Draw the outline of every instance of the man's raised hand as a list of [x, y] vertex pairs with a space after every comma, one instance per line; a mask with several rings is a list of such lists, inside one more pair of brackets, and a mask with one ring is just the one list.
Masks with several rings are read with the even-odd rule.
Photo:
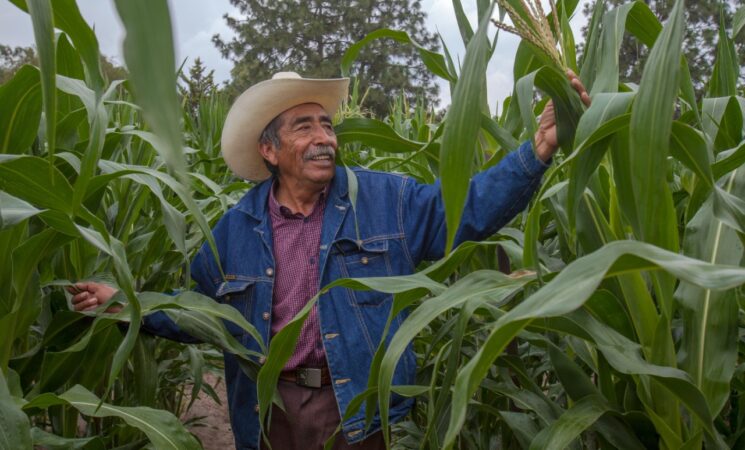
[[[540, 117], [538, 130], [535, 135], [535, 150], [536, 154], [542, 161], [546, 162], [551, 158], [558, 148], [558, 137], [553, 103], [550, 99]], [[591, 103], [590, 97], [581, 81], [573, 71], [567, 70], [567, 76], [571, 85], [576, 90], [584, 104], [589, 107]]]

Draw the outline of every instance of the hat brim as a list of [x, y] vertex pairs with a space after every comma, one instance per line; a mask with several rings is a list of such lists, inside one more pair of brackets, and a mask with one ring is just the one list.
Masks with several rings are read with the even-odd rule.
[[257, 182], [268, 178], [270, 174], [259, 152], [259, 139], [263, 130], [272, 120], [283, 112], [295, 106], [308, 103], [320, 104], [328, 114], [333, 117], [347, 94], [349, 83], [349, 78], [326, 79], [282, 78], [263, 81], [252, 86], [242, 93], [234, 103], [229, 111], [222, 131], [221, 144], [223, 157], [230, 169], [240, 178]]

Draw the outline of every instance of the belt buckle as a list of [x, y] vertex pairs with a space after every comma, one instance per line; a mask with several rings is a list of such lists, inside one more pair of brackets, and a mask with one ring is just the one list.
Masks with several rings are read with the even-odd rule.
[[302, 386], [306, 387], [319, 388], [322, 386], [321, 380], [322, 376], [322, 369], [318, 368], [298, 368], [296, 371], [296, 384]]

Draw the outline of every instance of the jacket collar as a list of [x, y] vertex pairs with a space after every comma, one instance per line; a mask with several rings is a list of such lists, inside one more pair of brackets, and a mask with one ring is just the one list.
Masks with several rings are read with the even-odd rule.
[[[246, 193], [236, 205], [234, 208], [251, 216], [258, 221], [262, 222], [268, 211], [268, 206], [267, 202], [270, 190], [274, 180], [273, 176], [252, 188]], [[342, 166], [335, 167], [335, 175], [331, 182], [326, 204], [336, 204], [338, 200], [348, 195], [348, 187], [346, 169]]]

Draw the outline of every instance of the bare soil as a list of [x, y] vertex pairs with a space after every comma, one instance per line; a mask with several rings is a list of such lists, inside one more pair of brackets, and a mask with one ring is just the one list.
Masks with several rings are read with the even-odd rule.
[[[214, 374], [207, 373], [204, 378], [204, 382], [213, 386], [222, 404], [218, 404], [208, 395], [201, 393], [189, 411], [182, 415], [182, 422], [199, 416], [198, 422], [199, 426], [191, 426], [189, 430], [199, 438], [205, 450], [226, 450], [235, 448], [234, 440], [227, 407], [227, 395], [224, 380], [217, 378]], [[190, 399], [186, 398], [184, 403], [188, 404]]]

